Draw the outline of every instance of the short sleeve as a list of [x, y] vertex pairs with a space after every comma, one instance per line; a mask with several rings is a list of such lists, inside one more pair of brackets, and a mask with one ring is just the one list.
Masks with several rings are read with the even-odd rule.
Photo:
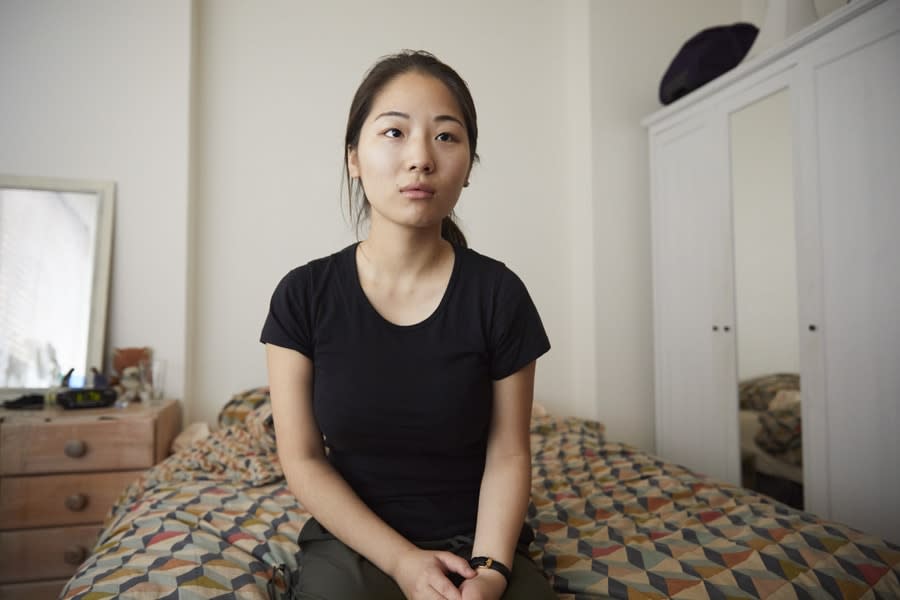
[[504, 268], [496, 293], [490, 336], [491, 350], [490, 372], [492, 380], [500, 380], [516, 372], [538, 358], [550, 349], [550, 343], [537, 310], [524, 284], [518, 276], [508, 269]]
[[280, 281], [272, 295], [268, 314], [264, 323], [260, 338], [260, 342], [296, 350], [312, 360], [314, 353], [310, 299], [311, 297], [309, 267], [305, 266], [292, 270]]

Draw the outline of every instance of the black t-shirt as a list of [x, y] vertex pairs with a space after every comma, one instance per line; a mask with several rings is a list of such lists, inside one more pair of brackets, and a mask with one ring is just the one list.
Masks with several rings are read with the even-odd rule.
[[356, 247], [354, 243], [343, 250], [290, 271], [275, 288], [260, 341], [298, 351], [312, 360], [314, 368], [313, 411], [329, 451], [328, 459], [360, 497], [376, 514], [411, 541], [427, 541], [474, 532], [480, 484], [485, 462], [487, 435], [492, 409], [492, 382], [514, 373], [549, 350], [550, 344], [536, 309], [522, 281], [502, 263], [465, 248], [454, 246], [455, 259], [449, 284], [437, 309], [425, 320], [410, 326], [395, 325], [381, 316], [365, 296], [357, 274]]

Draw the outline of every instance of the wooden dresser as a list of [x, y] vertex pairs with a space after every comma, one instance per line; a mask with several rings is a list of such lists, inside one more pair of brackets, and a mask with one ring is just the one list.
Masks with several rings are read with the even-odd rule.
[[69, 410], [55, 409], [17, 411], [0, 409], [0, 598], [56, 598], [71, 575], [89, 554], [108, 510], [126, 486], [144, 471], [167, 456], [173, 440], [181, 429], [181, 410], [178, 401], [170, 400], [150, 408], [137, 403], [123, 409], [110, 408]]

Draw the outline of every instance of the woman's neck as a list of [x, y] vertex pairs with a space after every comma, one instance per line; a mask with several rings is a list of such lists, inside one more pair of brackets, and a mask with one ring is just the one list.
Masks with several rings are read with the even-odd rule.
[[389, 231], [372, 226], [369, 237], [360, 244], [360, 251], [365, 261], [369, 276], [380, 279], [401, 280], [419, 277], [438, 268], [452, 251], [450, 244], [440, 236], [440, 229], [432, 229], [412, 230], [408, 228], [394, 227]]

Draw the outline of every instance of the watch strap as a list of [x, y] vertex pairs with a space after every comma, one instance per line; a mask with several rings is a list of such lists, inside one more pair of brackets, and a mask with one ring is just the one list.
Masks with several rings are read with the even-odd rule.
[[469, 562], [470, 567], [476, 570], [482, 568], [494, 570], [504, 576], [508, 584], [511, 577], [511, 571], [506, 565], [490, 557], [481, 556], [471, 558]]

